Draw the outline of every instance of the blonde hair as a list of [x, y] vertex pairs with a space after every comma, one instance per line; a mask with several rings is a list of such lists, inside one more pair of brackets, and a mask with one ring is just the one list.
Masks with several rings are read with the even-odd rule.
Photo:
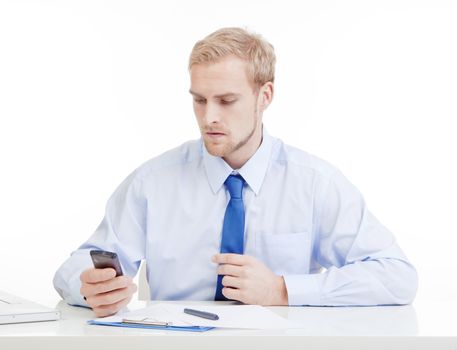
[[274, 82], [275, 68], [276, 59], [273, 46], [258, 34], [252, 33], [244, 29], [235, 27], [229, 27], [220, 29], [212, 33], [196, 43], [193, 48], [190, 56], [188, 69], [190, 70], [194, 64], [213, 63], [228, 55], [234, 55], [248, 62], [248, 75], [252, 80], [255, 85], [260, 86], [268, 82]]

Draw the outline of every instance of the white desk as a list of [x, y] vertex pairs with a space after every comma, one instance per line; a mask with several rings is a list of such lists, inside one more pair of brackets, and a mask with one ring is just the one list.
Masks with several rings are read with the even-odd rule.
[[[101, 350], [166, 349], [242, 349], [247, 348], [256, 350], [273, 349], [359, 349], [448, 349], [457, 350], [457, 301], [416, 303], [412, 306], [373, 307], [344, 307], [340, 308], [322, 307], [272, 307], [273, 311], [292, 320], [306, 324], [306, 329], [273, 331], [216, 329], [202, 333], [180, 332], [157, 330], [133, 329], [87, 325], [86, 321], [94, 317], [91, 310], [69, 306], [60, 300], [57, 305], [63, 315], [60, 321], [0, 326], [0, 349], [63, 349], [67, 350], [96, 348]], [[136, 301], [129, 307], [133, 309], [145, 306], [145, 302]], [[204, 302], [192, 302], [189, 304], [208, 304]]]

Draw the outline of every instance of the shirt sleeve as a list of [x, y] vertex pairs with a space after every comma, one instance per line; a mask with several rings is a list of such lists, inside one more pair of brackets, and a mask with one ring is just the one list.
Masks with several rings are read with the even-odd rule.
[[417, 273], [396, 242], [392, 233], [377, 220], [368, 210], [361, 194], [338, 170], [329, 179], [321, 196], [316, 198], [319, 209], [317, 213], [313, 254], [314, 259], [326, 270], [322, 273], [284, 276], [289, 298], [289, 305], [354, 306], [410, 304], [414, 298], [417, 288]]
[[133, 173], [123, 181], [110, 198], [107, 203], [104, 217], [100, 225], [90, 238], [75, 251], [71, 255], [56, 272], [53, 282], [56, 290], [70, 305], [88, 306], [80, 292], [81, 283], [80, 275], [83, 271], [94, 266], [90, 257], [90, 250], [95, 249], [116, 252], [119, 258], [124, 274], [133, 277], [137, 272], [141, 261], [144, 257], [146, 217], [146, 200], [141, 193], [141, 181], [135, 177], [135, 173]]

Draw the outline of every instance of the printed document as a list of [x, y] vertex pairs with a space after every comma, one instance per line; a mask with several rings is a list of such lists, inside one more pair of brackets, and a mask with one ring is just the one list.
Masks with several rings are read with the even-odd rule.
[[[113, 316], [101, 318], [94, 320], [99, 324], [130, 322], [135, 322], [147, 324], [156, 323], [165, 323], [170, 326], [179, 327], [208, 327], [227, 328], [250, 329], [278, 329], [303, 328], [303, 325], [288, 320], [278, 315], [272, 311], [264, 307], [255, 305], [199, 305], [193, 304], [190, 306], [186, 304], [164, 303], [157, 303], [142, 309], [117, 314]], [[211, 320], [183, 313], [185, 308], [190, 308], [215, 314], [219, 316], [219, 320]]]

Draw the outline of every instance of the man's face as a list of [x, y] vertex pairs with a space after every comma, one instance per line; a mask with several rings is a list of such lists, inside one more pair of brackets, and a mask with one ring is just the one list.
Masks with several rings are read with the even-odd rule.
[[215, 63], [193, 65], [190, 72], [191, 80], [190, 92], [193, 97], [193, 106], [203, 140], [208, 151], [212, 156], [228, 157], [236, 152], [243, 152], [243, 148], [248, 148], [253, 136], [258, 134], [261, 129], [261, 117], [258, 112], [258, 94], [247, 76], [247, 62], [234, 56], [228, 56]]

